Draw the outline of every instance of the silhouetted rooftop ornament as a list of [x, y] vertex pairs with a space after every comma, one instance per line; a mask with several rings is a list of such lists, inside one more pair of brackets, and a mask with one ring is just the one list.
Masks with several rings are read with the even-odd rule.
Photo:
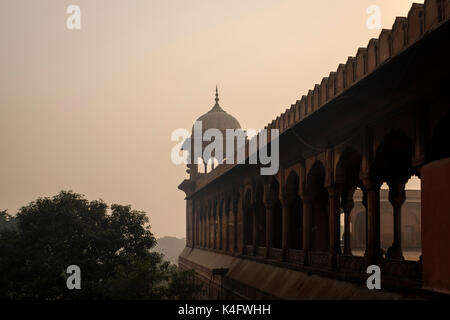
[[214, 128], [224, 131], [227, 129], [241, 129], [240, 124], [236, 118], [226, 112], [222, 108], [219, 104], [219, 99], [218, 88], [216, 84], [215, 104], [210, 111], [198, 118], [197, 121], [202, 121], [202, 126], [203, 130]]

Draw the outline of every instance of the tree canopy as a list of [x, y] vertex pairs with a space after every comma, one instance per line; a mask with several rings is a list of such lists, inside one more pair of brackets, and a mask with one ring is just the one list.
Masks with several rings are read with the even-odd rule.
[[[114, 204], [109, 207], [102, 200], [88, 201], [81, 195], [66, 190], [51, 198], [40, 198], [21, 208], [15, 218], [0, 210], [0, 298], [15, 299], [188, 299], [199, 289], [193, 280], [192, 273], [180, 270], [175, 266], [163, 261], [163, 255], [149, 251], [156, 245], [156, 240], [150, 230], [148, 218], [144, 212], [133, 210], [128, 206]], [[81, 290], [69, 290], [66, 285], [67, 275], [66, 270], [69, 265], [78, 265], [81, 270]]]

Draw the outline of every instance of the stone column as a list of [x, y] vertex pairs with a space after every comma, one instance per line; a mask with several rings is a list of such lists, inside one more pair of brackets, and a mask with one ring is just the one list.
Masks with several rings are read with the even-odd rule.
[[244, 202], [245, 201], [241, 200], [240, 208], [241, 214], [240, 213], [240, 218], [242, 221], [241, 227], [242, 225], [242, 227], [240, 231], [241, 235], [241, 254], [247, 253], [246, 252], [246, 245], [248, 241], [247, 239], [248, 235], [246, 232], [248, 220], [246, 222], [247, 217], [246, 216], [247, 213], [244, 207]]
[[252, 205], [253, 227], [253, 255], [256, 255], [256, 253], [258, 242], [258, 215], [256, 214], [255, 205]]
[[285, 197], [281, 199], [282, 211], [282, 257], [283, 261], [287, 261], [288, 249], [290, 234], [290, 207], [291, 201], [289, 198]]
[[207, 217], [207, 213], [206, 211], [204, 212], [202, 228], [203, 238], [203, 247], [206, 248], [207, 246], [207, 237], [206, 239], [207, 230], [206, 225], [207, 227], [206, 221]]
[[203, 247], [206, 248], [207, 246], [207, 211], [204, 212], [203, 223]]
[[238, 254], [238, 218], [237, 220], [238, 214], [238, 205], [237, 203], [233, 203], [233, 231], [234, 229], [233, 236], [233, 249], [234, 253]]
[[213, 249], [216, 249], [217, 247], [217, 212], [217, 207], [215, 207], [213, 213], [213, 219], [212, 223], [213, 223], [212, 227], [213, 235]]
[[196, 237], [197, 237], [196, 232], [197, 210], [195, 205], [194, 205], [193, 204], [193, 209], [191, 221], [192, 225], [191, 226], [191, 239], [192, 247], [193, 249], [196, 245]]
[[380, 261], [380, 244], [381, 246], [380, 237], [380, 206], [379, 202], [380, 196], [380, 184], [375, 182], [369, 178], [365, 178], [363, 181], [367, 194], [367, 212], [368, 216], [366, 221], [367, 225], [368, 236], [367, 237], [368, 241], [366, 245], [367, 247], [366, 263], [369, 265], [376, 264], [374, 265], [379, 265]]
[[200, 247], [204, 247], [204, 237], [203, 239], [204, 235], [204, 214], [202, 211], [202, 214], [200, 218]]
[[207, 226], [206, 224], [207, 232], [206, 236], [207, 242], [207, 248], [210, 248], [211, 246], [211, 238], [210, 234], [211, 225], [210, 227], [211, 219], [211, 209], [209, 209], [207, 217], [207, 222], [206, 220]]
[[190, 247], [190, 242], [189, 244], [190, 236], [189, 228], [190, 226], [190, 204], [191, 200], [187, 200], [186, 203], [186, 246], [189, 247]]
[[209, 248], [211, 247], [210, 227], [211, 213], [211, 209], [212, 208], [208, 209], [206, 217], [206, 226], [205, 224], [206, 230], [206, 247]]
[[197, 246], [200, 247], [201, 245], [201, 217], [199, 214], [197, 222]]
[[230, 218], [232, 214], [232, 210], [228, 209], [230, 210], [227, 210], [226, 219], [225, 242], [226, 240], [225, 247], [225, 251], [230, 251], [230, 227], [231, 229], [230, 222]]
[[354, 191], [355, 190], [351, 190], [346, 192], [346, 193], [342, 198], [341, 206], [344, 212], [344, 247], [343, 254], [346, 255], [352, 255], [351, 244], [351, 238], [350, 223], [351, 213], [354, 207], [353, 195]]
[[218, 221], [218, 243], [219, 241], [218, 249], [222, 250], [223, 248], [223, 220], [224, 210], [223, 206], [220, 206], [219, 212], [217, 213]]
[[337, 269], [337, 257], [340, 252], [340, 218], [339, 220], [340, 212], [340, 192], [339, 188], [335, 187], [328, 188], [329, 198], [329, 242], [329, 267], [332, 271]]
[[266, 210], [266, 255], [265, 257], [266, 259], [270, 258], [270, 251], [273, 246], [273, 210], [274, 206], [273, 202], [269, 201], [265, 201], [264, 205]]
[[192, 219], [191, 234], [191, 240], [192, 248], [195, 248], [196, 244], [196, 214], [197, 214], [194, 210]]
[[309, 196], [304, 195], [303, 200], [303, 241], [304, 261], [304, 265], [309, 265], [309, 261], [310, 241], [311, 221], [312, 207], [312, 203], [313, 199]]
[[367, 192], [364, 187], [364, 190], [362, 190], [363, 195], [362, 198], [362, 205], [364, 206], [365, 212], [365, 249], [364, 256], [367, 256], [368, 254], [368, 222], [367, 224], [368, 219], [368, 215], [367, 196]]
[[389, 200], [393, 207], [394, 230], [393, 231], [394, 236], [392, 246], [388, 250], [386, 255], [388, 259], [405, 260], [402, 252], [401, 238], [402, 240], [401, 229], [401, 210], [402, 206], [406, 199], [406, 195], [405, 188], [406, 181], [400, 181], [389, 184]]
[[212, 228], [213, 213], [211, 208], [210, 214], [208, 218], [208, 248], [213, 248], [213, 244], [212, 231], [211, 232]]
[[211, 245], [211, 249], [215, 249], [215, 233], [216, 235], [215, 228], [215, 209], [216, 208], [212, 209], [210, 220], [210, 229]]
[[203, 232], [202, 225], [203, 227], [202, 220], [202, 214], [200, 214], [199, 219], [199, 224], [198, 228], [199, 236], [198, 240], [199, 244], [199, 247], [202, 247], [203, 236]]

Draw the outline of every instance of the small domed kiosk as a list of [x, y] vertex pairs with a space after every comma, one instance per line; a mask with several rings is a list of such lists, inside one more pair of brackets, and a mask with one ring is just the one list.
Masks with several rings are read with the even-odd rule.
[[[226, 143], [225, 138], [227, 129], [237, 130], [241, 130], [241, 126], [238, 120], [233, 116], [225, 111], [219, 104], [219, 95], [217, 86], [216, 85], [215, 103], [211, 110], [199, 117], [195, 122], [192, 128], [192, 134], [189, 141], [191, 145], [189, 150], [194, 150], [196, 140], [201, 138], [202, 154], [203, 156], [203, 151], [210, 141], [203, 141], [203, 135], [207, 130], [216, 129], [222, 133], [223, 137], [223, 150], [225, 150]], [[191, 159], [191, 163], [188, 167], [188, 172], [191, 176], [195, 176], [198, 172], [198, 164], [203, 162], [205, 174], [207, 171], [207, 165], [210, 160], [212, 169], [214, 169], [214, 159], [203, 159], [195, 161], [195, 156], [193, 151], [190, 156]], [[202, 130], [193, 130], [196, 127]]]

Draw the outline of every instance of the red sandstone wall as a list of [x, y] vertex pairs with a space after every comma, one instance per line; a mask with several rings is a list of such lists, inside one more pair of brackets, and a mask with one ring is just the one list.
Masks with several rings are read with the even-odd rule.
[[422, 168], [422, 208], [421, 212], [422, 216], [422, 241], [423, 263], [423, 287], [435, 291], [450, 293], [450, 207], [449, 203], [450, 195], [450, 158], [449, 158], [430, 163]]

